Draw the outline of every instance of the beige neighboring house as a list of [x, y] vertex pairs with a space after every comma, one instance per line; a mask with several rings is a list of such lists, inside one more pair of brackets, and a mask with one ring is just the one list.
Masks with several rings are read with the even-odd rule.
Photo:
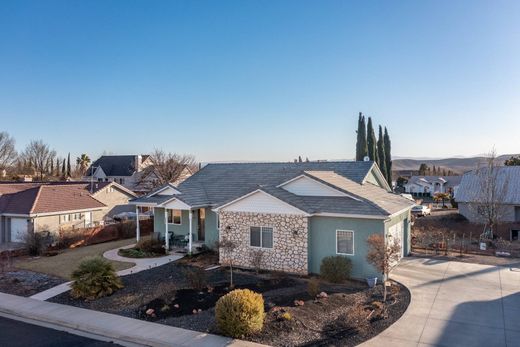
[[91, 164], [91, 165], [86, 172], [84, 179], [87, 181], [104, 182], [115, 182], [134, 192], [139, 191], [139, 185], [142, 183], [143, 179], [149, 180], [152, 185], [156, 177], [152, 176], [143, 178], [142, 175], [146, 168], [153, 164], [149, 155], [103, 155]]
[[[153, 162], [150, 155], [103, 155], [95, 161], [91, 165], [86, 172], [84, 179], [86, 181], [103, 182], [115, 182], [140, 195], [148, 193], [154, 189], [159, 185], [160, 180], [157, 174], [153, 168]], [[178, 180], [170, 183], [177, 185], [193, 174], [193, 173], [187, 166], [181, 174]]]
[[134, 211], [135, 207], [128, 204], [129, 200], [136, 197], [135, 193], [114, 182], [36, 182], [32, 183], [26, 182], [0, 182], [0, 243], [15, 242], [22, 242], [25, 234], [29, 231], [47, 231], [54, 233], [64, 230], [91, 227], [102, 224], [112, 219], [113, 216], [121, 212]]

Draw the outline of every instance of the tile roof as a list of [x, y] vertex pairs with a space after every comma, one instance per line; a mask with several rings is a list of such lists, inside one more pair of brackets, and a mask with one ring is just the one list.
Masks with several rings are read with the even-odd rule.
[[[103, 169], [104, 173], [108, 176], [132, 176], [136, 170], [135, 165], [135, 161], [136, 155], [103, 155], [91, 164], [86, 173], [87, 176], [90, 176], [92, 166], [96, 167], [99, 166]], [[143, 162], [150, 156], [146, 155], [141, 157]]]
[[97, 209], [107, 206], [90, 195], [89, 191], [90, 185], [86, 182], [55, 182], [11, 183], [2, 182], [0, 185], [0, 213], [13, 214], [26, 214], [48, 213], [77, 210], [90, 209]]
[[[182, 193], [176, 197], [193, 207], [205, 206], [218, 207], [259, 189], [280, 199], [310, 214], [319, 213], [330, 213], [353, 214], [376, 216], [387, 216], [411, 206], [411, 202], [403, 197], [389, 192], [385, 189], [364, 181], [366, 177], [373, 167], [374, 162], [364, 162], [342, 161], [336, 162], [276, 163], [253, 163], [209, 164], [179, 185], [178, 190]], [[303, 174], [307, 175], [328, 185], [345, 192], [355, 197], [329, 197], [296, 195], [276, 186]], [[161, 204], [162, 198], [149, 195], [132, 201], [135, 202], [149, 202]]]

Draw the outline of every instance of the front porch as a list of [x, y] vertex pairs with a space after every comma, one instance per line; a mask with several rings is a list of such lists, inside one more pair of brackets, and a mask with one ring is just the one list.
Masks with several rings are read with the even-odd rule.
[[[216, 213], [212, 210], [210, 206], [193, 205], [189, 203], [188, 197], [183, 195], [172, 185], [167, 185], [146, 196], [140, 197], [129, 202], [135, 206], [137, 219], [141, 218], [145, 212], [149, 215], [153, 213], [154, 227], [154, 236], [162, 241], [166, 249], [191, 254], [205, 246], [211, 248], [218, 239], [218, 218]], [[136, 241], [140, 241], [140, 232], [138, 224], [136, 230]]]

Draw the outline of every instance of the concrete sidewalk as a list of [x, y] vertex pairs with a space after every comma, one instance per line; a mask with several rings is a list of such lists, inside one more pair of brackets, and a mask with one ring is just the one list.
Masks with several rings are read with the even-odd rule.
[[163, 325], [129, 318], [116, 315], [38, 300], [0, 293], [0, 314], [13, 318], [25, 319], [44, 324], [57, 326], [80, 333], [95, 335], [121, 342], [125, 342], [131, 345], [154, 346], [162, 347], [169, 346], [184, 346], [188, 347], [209, 346], [213, 347], [224, 346], [244, 347], [248, 346], [252, 347], [261, 345], [245, 341]]
[[[162, 257], [152, 258], [131, 258], [121, 257], [118, 253], [119, 249], [135, 247], [135, 243], [127, 246], [114, 249], [105, 252], [103, 255], [106, 259], [117, 261], [134, 263], [135, 265], [131, 268], [116, 272], [119, 276], [123, 276], [140, 272], [141, 271], [164, 265], [170, 262], [176, 261], [184, 256], [183, 254], [170, 254]], [[42, 301], [56, 296], [69, 290], [71, 282], [66, 282], [31, 296], [32, 299], [42, 300]]]

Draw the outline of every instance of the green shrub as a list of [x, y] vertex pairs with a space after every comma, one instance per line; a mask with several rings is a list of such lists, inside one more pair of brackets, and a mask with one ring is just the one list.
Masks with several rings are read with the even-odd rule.
[[342, 256], [330, 256], [323, 259], [320, 268], [320, 275], [327, 281], [335, 283], [340, 283], [344, 281], [350, 277], [352, 265], [350, 259]]
[[111, 263], [99, 256], [86, 258], [81, 262], [79, 266], [72, 274], [72, 278], [73, 280], [71, 294], [74, 298], [83, 298], [89, 300], [93, 300], [105, 296], [110, 295], [117, 290], [123, 288], [121, 280], [116, 273]]
[[232, 291], [219, 299], [216, 304], [215, 311], [217, 325], [220, 331], [225, 335], [237, 338], [262, 330], [265, 315], [264, 308], [264, 301], [262, 295], [254, 292], [248, 289], [238, 289]]

